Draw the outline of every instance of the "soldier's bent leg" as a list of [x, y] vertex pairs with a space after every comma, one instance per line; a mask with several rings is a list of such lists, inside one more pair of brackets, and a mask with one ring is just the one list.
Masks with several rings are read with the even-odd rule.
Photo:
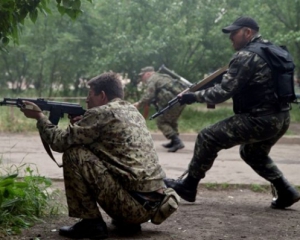
[[96, 204], [98, 203], [104, 211], [114, 219], [118, 221], [136, 224], [139, 224], [148, 221], [151, 217], [153, 213], [144, 209], [142, 205], [135, 200], [122, 186], [120, 183], [122, 179], [114, 179], [101, 160], [90, 151], [83, 147], [75, 147], [68, 150], [64, 155], [64, 172], [66, 179], [66, 191], [70, 216], [86, 218], [101, 216]]
[[90, 159], [90, 153], [83, 148], [79, 147], [77, 148], [73, 147], [66, 151], [63, 155], [63, 168], [65, 188], [68, 207], [70, 217], [75, 217], [85, 219], [89, 219], [101, 217], [101, 214], [99, 210], [97, 205], [96, 196], [90, 187], [88, 187], [82, 173], [84, 161], [81, 159]]
[[171, 142], [170, 142], [166, 144], [162, 144], [163, 147], [168, 148], [169, 148], [168, 152], [176, 152], [176, 151], [185, 147], [183, 143], [179, 137], [178, 128], [177, 119], [173, 119], [168, 117], [168, 115], [164, 115], [157, 118], [157, 125], [159, 129], [160, 130], [161, 130], [163, 134], [167, 139], [171, 139]]
[[167, 139], [171, 139], [172, 136], [177, 135], [178, 135], [178, 131], [175, 129], [174, 128], [174, 123], [172, 123], [165, 117], [167, 116], [162, 115], [157, 118], [156, 123], [158, 128], [163, 134]]
[[205, 173], [211, 168], [216, 157], [218, 152], [224, 147], [220, 145], [218, 140], [214, 138], [216, 137], [215, 132], [217, 128], [215, 127], [213, 132], [211, 128], [205, 128], [198, 134], [197, 139], [195, 144], [194, 153], [193, 157], [189, 165], [188, 174], [186, 178], [182, 179], [172, 180], [174, 179], [164, 179], [166, 186], [172, 188], [185, 200], [191, 202], [195, 202], [196, 198], [197, 191], [197, 187], [200, 180], [205, 177]]
[[266, 141], [261, 143], [242, 145], [240, 149], [240, 153], [245, 162], [249, 164], [255, 172], [273, 184], [275, 191], [276, 199], [272, 201], [271, 206], [273, 208], [283, 209], [290, 206], [296, 202], [300, 200], [300, 193], [286, 180], [281, 172], [273, 161], [268, 155], [270, 151], [271, 146], [270, 141]]
[[97, 203], [95, 197], [90, 188], [86, 186], [86, 182], [81, 173], [81, 162], [77, 159], [87, 156], [84, 151], [79, 150], [81, 149], [75, 149], [75, 150], [71, 148], [63, 154], [63, 166], [65, 187], [68, 206], [69, 212], [69, 217], [75, 217], [83, 219], [72, 226], [64, 226], [59, 229], [59, 234], [66, 237], [74, 239], [75, 238], [80, 238], [103, 239], [108, 237], [108, 233], [106, 223], [105, 223], [97, 206]]
[[[275, 131], [275, 134], [280, 131], [281, 127], [277, 123], [282, 120], [271, 116], [269, 120], [267, 117], [261, 118], [252, 117], [247, 114], [242, 114], [238, 115], [235, 115], [219, 122], [204, 129], [199, 133], [195, 145], [193, 157], [189, 165], [187, 178], [183, 180], [178, 180], [166, 179], [165, 181], [166, 185], [175, 189], [182, 198], [187, 200], [187, 201], [195, 199], [197, 189], [195, 184], [205, 177], [205, 173], [211, 168], [218, 153], [222, 149], [227, 149], [240, 144], [248, 142], [256, 142], [261, 141], [263, 135], [267, 139], [273, 137]], [[275, 124], [269, 124], [273, 122]], [[188, 192], [184, 191], [188, 189]]]
[[259, 175], [269, 181], [271, 181], [282, 177], [282, 173], [278, 168], [276, 164], [273, 161], [268, 155], [272, 146], [272, 145], [262, 142], [257, 142], [259, 143], [245, 144], [240, 146], [240, 155], [243, 160]]
[[163, 134], [167, 139], [171, 139], [172, 136], [179, 135], [178, 128], [178, 119], [183, 110], [185, 106], [176, 105], [168, 111], [166, 112], [162, 115], [157, 118], [156, 123], [158, 128]]

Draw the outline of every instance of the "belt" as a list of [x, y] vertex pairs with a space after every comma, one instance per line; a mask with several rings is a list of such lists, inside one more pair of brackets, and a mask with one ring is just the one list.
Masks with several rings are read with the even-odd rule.
[[274, 114], [276, 114], [282, 112], [286, 112], [282, 110], [266, 110], [264, 111], [258, 112], [254, 112], [250, 113], [251, 116], [256, 117], [260, 117], [269, 115]]
[[132, 197], [144, 207], [147, 211], [154, 210], [160, 205], [164, 197], [164, 194], [162, 194], [155, 192], [151, 192], [145, 193], [132, 191], [130, 192], [129, 192]]

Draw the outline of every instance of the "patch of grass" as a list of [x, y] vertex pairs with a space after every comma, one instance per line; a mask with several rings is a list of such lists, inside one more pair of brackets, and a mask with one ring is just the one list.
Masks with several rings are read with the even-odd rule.
[[[194, 104], [186, 106], [178, 121], [179, 131], [181, 133], [197, 133], [204, 128], [230, 116], [234, 115], [232, 108], [232, 106], [229, 101], [229, 103], [217, 105], [215, 109], [207, 109], [205, 104]], [[291, 123], [300, 123], [300, 109], [298, 105], [292, 103], [292, 110], [290, 111], [291, 119]], [[156, 121], [147, 119], [147, 126], [151, 131], [155, 132], [159, 132], [156, 126]], [[157, 111], [151, 106], [149, 113], [149, 117]], [[297, 134], [288, 130], [286, 135]]]
[[225, 190], [235, 188], [236, 185], [225, 183], [205, 183], [203, 184], [206, 189], [211, 190]]
[[[19, 108], [10, 106], [3, 106], [2, 108], [1, 106], [0, 117], [0, 132], [9, 132], [13, 133], [26, 132], [37, 132], [36, 124], [36, 120], [26, 118]], [[59, 120], [59, 126], [64, 127], [65, 127], [69, 124], [69, 120], [67, 116], [63, 116], [65, 117]], [[45, 115], [49, 114], [45, 111]]]
[[291, 118], [291, 122], [294, 122], [299, 123], [300, 121], [300, 104], [292, 104], [292, 108], [290, 112]]
[[[219, 106], [215, 109], [207, 109], [205, 104], [194, 104], [193, 105], [189, 105], [185, 108], [178, 121], [179, 132], [184, 133], [197, 133], [205, 127], [215, 123], [222, 119], [233, 115], [231, 107], [224, 106], [224, 107]], [[156, 120], [151, 120], [147, 119], [147, 127], [152, 131], [159, 131], [156, 126]], [[151, 106], [149, 113], [149, 117], [157, 111]]]
[[202, 186], [208, 190], [217, 190], [215, 191], [223, 190], [242, 189], [248, 189], [254, 192], [270, 192], [271, 190], [271, 189], [270, 185], [251, 184], [238, 184], [220, 183], [204, 183], [200, 185]]
[[179, 119], [179, 131], [182, 132], [198, 132], [204, 128], [217, 122], [223, 119], [233, 115], [231, 108], [225, 107], [219, 107], [216, 109], [207, 109], [205, 105], [200, 105], [200, 107], [195, 104], [196, 105], [187, 106]]
[[255, 184], [251, 184], [250, 187], [250, 189], [254, 192], [266, 192], [270, 191], [270, 186], [264, 185]]
[[[52, 184], [50, 179], [38, 175], [34, 175], [32, 170], [29, 166], [24, 164], [18, 167], [16, 172], [0, 176], [0, 238], [2, 237], [14, 235], [20, 233], [23, 228], [27, 228], [31, 226], [36, 222], [41, 221], [41, 217], [52, 215], [58, 215], [60, 204], [53, 204], [53, 198], [57, 192], [50, 192], [49, 188]], [[25, 166], [23, 178], [18, 178], [20, 172]]]
[[[181, 133], [197, 133], [201, 130], [207, 126], [211, 125], [223, 119], [233, 115], [232, 105], [229, 101], [228, 103], [222, 104], [217, 105], [215, 109], [207, 109], [205, 104], [197, 104], [187, 105], [179, 119], [178, 124], [180, 134]], [[15, 133], [20, 132], [36, 132], [36, 121], [31, 119], [27, 119], [20, 110], [16, 107], [6, 106], [2, 106], [0, 113], [0, 132], [11, 132]], [[155, 113], [156, 111], [152, 105], [149, 110], [149, 115], [146, 121], [148, 129], [153, 132], [159, 132], [156, 125], [156, 120], [149, 120], [149, 117]], [[298, 105], [293, 104], [291, 112], [291, 123], [300, 123], [300, 110]], [[60, 127], [65, 128], [69, 124], [69, 120], [66, 115], [64, 118], [60, 119], [59, 124]], [[299, 134], [289, 131], [285, 134], [289, 135], [292, 134]], [[84, 106], [83, 102], [81, 106]], [[45, 114], [49, 114], [46, 111]]]

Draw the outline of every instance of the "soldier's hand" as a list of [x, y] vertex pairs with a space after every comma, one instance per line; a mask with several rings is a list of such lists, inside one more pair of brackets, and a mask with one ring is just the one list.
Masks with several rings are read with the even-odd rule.
[[196, 94], [191, 92], [192, 93], [186, 93], [182, 95], [178, 95], [178, 101], [181, 105], [186, 104], [191, 104], [197, 101], [196, 96]]
[[74, 124], [75, 123], [79, 121], [84, 117], [82, 116], [76, 116], [68, 115], [69, 120], [70, 118], [70, 122], [73, 126]]
[[23, 101], [23, 105], [20, 109], [24, 114], [27, 118], [30, 118], [38, 120], [39, 119], [44, 116], [40, 108], [35, 104], [29, 101]]

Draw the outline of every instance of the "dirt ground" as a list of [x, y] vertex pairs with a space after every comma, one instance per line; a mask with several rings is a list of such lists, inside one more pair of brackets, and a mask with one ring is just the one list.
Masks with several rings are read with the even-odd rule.
[[[109, 239], [142, 239], [165, 240], [184, 240], [188, 239], [203, 240], [237, 240], [241, 239], [252, 240], [300, 240], [300, 201], [287, 210], [274, 210], [269, 207], [272, 197], [270, 191], [264, 191], [254, 192], [248, 186], [236, 185], [233, 187], [229, 187], [224, 183], [221, 187], [216, 190], [211, 190], [207, 189], [207, 184], [201, 183], [199, 186], [197, 199], [195, 203], [189, 203], [182, 200], [179, 210], [175, 213], [166, 221], [160, 225], [154, 225], [150, 223], [142, 224], [142, 232], [129, 236], [123, 236], [119, 234], [111, 223], [111, 219], [103, 212], [103, 216], [109, 228]], [[65, 212], [60, 216], [44, 219], [44, 223], [37, 224], [31, 228], [23, 231], [19, 236], [5, 238], [5, 240], [60, 240], [67, 239], [58, 235], [58, 229], [62, 226], [73, 225], [77, 219], [69, 218]], [[62, 190], [62, 196], [61, 205], [66, 205], [65, 200], [62, 183], [56, 181], [53, 186]], [[289, 129], [295, 134], [300, 135], [300, 124], [292, 124]], [[297, 169], [299, 165], [294, 165]]]
[[[262, 191], [256, 192], [244, 186], [222, 187], [217, 190], [210, 190], [201, 184], [199, 186], [197, 199], [195, 203], [189, 203], [182, 200], [179, 210], [175, 213], [166, 221], [160, 225], [154, 225], [150, 223], [142, 224], [142, 231], [134, 235], [128, 236], [121, 236], [110, 222], [110, 219], [104, 212], [103, 215], [109, 229], [109, 239], [131, 239], [180, 240], [192, 239], [199, 240], [223, 240], [227, 239], [234, 240], [238, 239], [257, 240], [272, 240], [277, 239], [296, 240], [300, 240], [300, 202], [286, 210], [274, 210], [269, 207], [272, 196], [269, 191]], [[24, 231], [21, 235], [13, 239], [24, 240], [40, 240], [49, 239], [54, 240], [67, 239], [58, 235], [58, 229], [62, 226], [75, 224], [76, 219], [67, 217], [65, 213], [64, 215], [58, 217], [45, 219], [45, 223], [40, 223], [29, 229]]]

